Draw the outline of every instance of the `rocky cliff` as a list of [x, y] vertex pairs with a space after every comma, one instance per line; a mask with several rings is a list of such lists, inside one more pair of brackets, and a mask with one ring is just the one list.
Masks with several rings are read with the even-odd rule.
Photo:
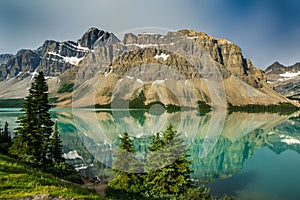
[[[188, 106], [196, 107], [199, 101], [217, 107], [226, 107], [228, 102], [235, 105], [256, 104], [276, 104], [289, 101], [271, 89], [266, 82], [266, 77], [263, 71], [254, 67], [250, 60], [244, 57], [240, 48], [228, 40], [215, 38], [204, 33], [187, 30], [175, 32], [170, 32], [165, 35], [142, 33], [144, 34], [135, 35], [131, 33], [125, 34], [123, 40], [119, 40], [115, 35], [92, 27], [76, 42], [69, 41], [61, 42], [47, 40], [38, 50], [21, 50], [0, 66], [0, 98], [19, 98], [24, 96], [28, 83], [37, 71], [43, 71], [47, 77], [51, 96], [57, 98], [57, 106], [63, 107], [70, 106], [83, 107], [96, 105], [106, 105], [110, 104], [115, 107], [125, 107], [132, 102], [147, 105], [158, 101], [165, 105]], [[73, 94], [61, 87], [71, 84], [75, 85]], [[22, 92], [18, 92], [22, 81], [22, 85], [26, 85]]]
[[0, 65], [3, 64], [7, 63], [9, 59], [13, 57], [13, 55], [11, 54], [0, 54]]

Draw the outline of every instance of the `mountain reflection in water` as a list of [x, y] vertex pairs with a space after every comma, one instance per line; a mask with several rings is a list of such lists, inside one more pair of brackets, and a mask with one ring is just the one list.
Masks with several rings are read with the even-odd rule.
[[[191, 156], [193, 172], [192, 177], [198, 184], [209, 184], [215, 193], [227, 193], [237, 196], [237, 191], [244, 191], [248, 184], [258, 178], [259, 171], [254, 173], [255, 169], [260, 169], [262, 164], [266, 160], [265, 156], [270, 159], [274, 157], [275, 161], [281, 162], [282, 166], [292, 169], [300, 163], [300, 119], [299, 115], [288, 116], [266, 113], [240, 113], [212, 112], [202, 115], [197, 112], [177, 112], [173, 113], [137, 110], [111, 110], [65, 109], [53, 109], [52, 114], [53, 119], [57, 119], [63, 143], [65, 155], [70, 163], [79, 169], [84, 176], [93, 177], [112, 176], [111, 167], [114, 153], [119, 143], [119, 135], [127, 131], [132, 138], [137, 157], [142, 160], [147, 156], [151, 136], [155, 133], [164, 131], [167, 125], [172, 124], [174, 128], [185, 140]], [[22, 114], [18, 111], [12, 110], [4, 112], [0, 110], [0, 121], [9, 121], [11, 130], [17, 126], [15, 119]], [[283, 153], [294, 156], [290, 160], [297, 162], [291, 166], [284, 160], [280, 161]], [[292, 191], [284, 197], [300, 197], [297, 192]], [[300, 178], [300, 174], [296, 172], [291, 172], [296, 177]], [[273, 155], [278, 155], [277, 160]], [[250, 195], [249, 192], [244, 194]]]
[[[92, 164], [86, 161], [93, 159], [107, 167], [111, 167], [114, 153], [118, 145], [118, 136], [124, 132], [128, 132], [133, 139], [134, 146], [137, 152], [138, 157], [143, 158], [148, 151], [147, 147], [151, 141], [151, 137], [154, 133], [163, 131], [168, 124], [172, 124], [177, 132], [186, 140], [193, 162], [192, 167], [195, 171], [192, 175], [193, 179], [198, 180], [202, 183], [207, 183], [217, 179], [221, 179], [229, 177], [237, 173], [242, 170], [244, 161], [252, 156], [255, 151], [265, 146], [267, 146], [274, 151], [283, 151], [286, 149], [296, 149], [300, 146], [295, 143], [291, 144], [285, 142], [283, 134], [288, 138], [293, 137], [279, 131], [276, 127], [284, 126], [285, 120], [289, 121], [287, 116], [265, 113], [256, 114], [244, 113], [233, 113], [229, 114], [217, 112], [211, 112], [205, 115], [200, 115], [196, 112], [183, 112], [169, 113], [165, 112], [158, 115], [140, 110], [125, 111], [119, 110], [96, 111], [79, 109], [72, 112], [68, 111], [59, 111], [56, 116], [58, 119], [61, 129], [63, 142], [65, 145], [65, 150], [76, 150], [83, 159], [81, 162], [87, 165]], [[300, 137], [296, 135], [294, 139], [289, 141], [299, 141]], [[79, 143], [72, 143], [76, 137]], [[102, 176], [101, 171], [96, 174]], [[67, 127], [73, 127], [69, 131]]]

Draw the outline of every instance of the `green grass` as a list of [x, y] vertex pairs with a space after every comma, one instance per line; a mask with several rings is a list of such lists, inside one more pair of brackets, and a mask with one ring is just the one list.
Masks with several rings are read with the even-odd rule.
[[29, 166], [23, 162], [0, 154], [0, 199], [9, 199], [22, 198], [40, 194], [44, 194], [53, 196], [57, 196], [66, 198], [89, 199], [101, 199], [96, 193], [96, 192], [88, 190], [72, 184], [68, 183], [62, 181], [50, 174], [44, 173], [37, 169], [33, 168]]
[[57, 92], [60, 93], [69, 93], [73, 91], [74, 83], [64, 82], [63, 82]]

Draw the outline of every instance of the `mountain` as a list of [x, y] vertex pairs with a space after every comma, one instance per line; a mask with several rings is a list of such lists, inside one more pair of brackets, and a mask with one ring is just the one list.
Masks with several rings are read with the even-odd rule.
[[298, 100], [299, 102], [300, 98], [300, 63], [297, 63], [291, 66], [285, 66], [279, 63], [280, 62], [276, 62], [269, 66], [266, 70], [266, 74], [269, 85], [270, 83], [274, 89], [274, 90], [287, 97], [291, 99]]
[[39, 71], [43, 71], [47, 77], [51, 96], [56, 98], [56, 107], [86, 107], [95, 105], [126, 108], [130, 106], [149, 106], [158, 101], [166, 106], [197, 107], [199, 102], [216, 107], [226, 107], [228, 102], [234, 105], [258, 104], [267, 105], [290, 101], [269, 87], [266, 81], [267, 79], [263, 71], [253, 66], [249, 59], [244, 58], [240, 47], [225, 39], [218, 39], [201, 32], [197, 32], [190, 30], [183, 30], [175, 32], [170, 32], [164, 35], [143, 33], [137, 35], [130, 33], [125, 34], [123, 40], [119, 40], [114, 34], [99, 30], [91, 27], [77, 42], [70, 41], [60, 42], [49, 40], [36, 50], [21, 50], [0, 66], [0, 99], [21, 98], [26, 95], [32, 77]]
[[37, 71], [43, 71], [46, 76], [54, 77], [59, 75], [79, 64], [80, 61], [92, 50], [95, 43], [100, 43], [110, 37], [114, 37], [114, 35], [110, 33], [99, 30], [95, 28], [90, 28], [77, 42], [69, 41], [59, 42], [51, 40], [45, 41], [43, 45], [38, 48], [39, 49], [33, 50], [25, 49], [18, 51], [16, 55], [7, 55], [9, 54], [0, 55], [0, 80], [4, 80], [13, 77], [23, 79], [29, 76], [33, 73]]

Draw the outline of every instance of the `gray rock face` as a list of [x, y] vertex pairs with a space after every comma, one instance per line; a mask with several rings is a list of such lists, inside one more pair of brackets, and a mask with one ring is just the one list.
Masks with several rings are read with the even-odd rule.
[[256, 88], [262, 88], [264, 83], [266, 82], [266, 78], [262, 70], [255, 67], [254, 66], [249, 59], [243, 57], [242, 52], [240, 47], [229, 41], [221, 38], [217, 39], [204, 33], [200, 33], [193, 31], [185, 30], [180, 32], [184, 33], [188, 37], [200, 42], [204, 49], [208, 51], [213, 59], [218, 63], [223, 74], [224, 78], [229, 77], [230, 74], [236, 76], [241, 80]]
[[90, 28], [82, 37], [82, 38], [78, 40], [78, 44], [80, 44], [80, 45], [88, 48], [91, 49], [95, 46], [100, 45], [104, 45], [100, 43], [102, 42], [106, 42], [110, 39], [108, 38], [114, 38], [112, 39], [118, 41], [117, 37], [115, 36], [114, 35], [114, 34], [106, 32], [102, 30], [98, 30], [97, 28]]
[[297, 63], [291, 66], [285, 66], [279, 63], [280, 62], [275, 62], [265, 70], [268, 82], [271, 84], [274, 89], [274, 90], [287, 97], [294, 100], [300, 100], [300, 63]]
[[58, 76], [74, 67], [96, 46], [105, 45], [104, 41], [105, 42], [110, 41], [117, 41], [117, 38], [111, 33], [106, 32], [93, 28], [87, 31], [78, 42], [69, 41], [59, 42], [51, 40], [46, 40], [42, 46], [35, 50], [23, 50], [19, 51], [16, 55], [1, 55], [0, 60], [0, 81], [9, 78], [15, 77], [20, 78], [24, 78], [28, 76], [35, 71], [43, 71], [46, 76], [52, 76], [50, 77]]
[[0, 54], [0, 65], [3, 64], [5, 64], [9, 59], [13, 57], [13, 54]]
[[38, 54], [31, 50], [19, 50], [16, 55], [10, 58], [6, 63], [1, 65], [0, 68], [0, 80], [2, 80], [10, 77], [14, 77], [22, 75], [22, 73], [26, 73], [29, 74], [35, 70], [39, 64], [41, 60], [40, 56]]
[[274, 90], [287, 97], [291, 99], [300, 101], [300, 76], [298, 76], [294, 78], [289, 80], [282, 81], [276, 82], [274, 86]]

